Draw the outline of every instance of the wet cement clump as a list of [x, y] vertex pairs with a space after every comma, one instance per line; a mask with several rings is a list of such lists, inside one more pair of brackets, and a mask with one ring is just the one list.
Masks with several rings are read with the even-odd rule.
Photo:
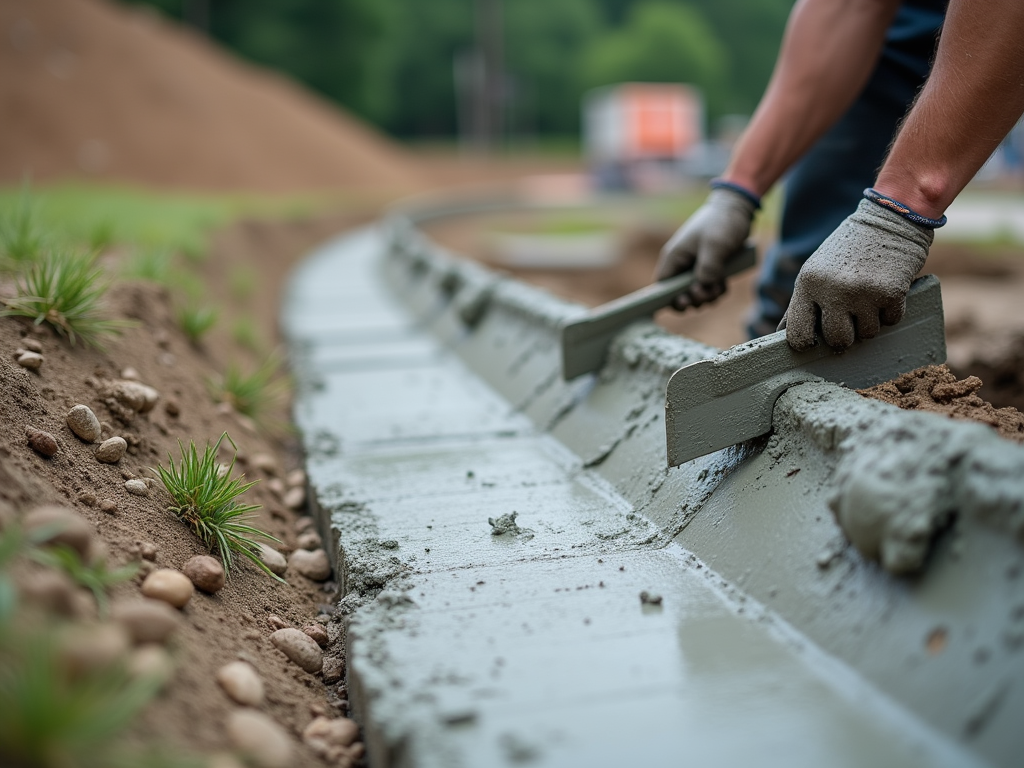
[[857, 392], [863, 396], [892, 404], [903, 409], [935, 413], [958, 419], [977, 421], [989, 425], [1004, 438], [1018, 442], [1024, 442], [1024, 415], [1014, 407], [997, 408], [977, 395], [983, 384], [982, 380], [974, 375], [959, 380], [946, 365], [923, 367], [902, 375], [892, 380]]
[[508, 534], [517, 536], [525, 531], [516, 522], [518, 513], [514, 511], [500, 516], [496, 518], [488, 518], [488, 522], [492, 529], [491, 531], [492, 535], [497, 536]]

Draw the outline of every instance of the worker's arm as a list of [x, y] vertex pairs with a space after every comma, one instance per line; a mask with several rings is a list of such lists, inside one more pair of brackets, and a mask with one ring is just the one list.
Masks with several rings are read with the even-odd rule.
[[716, 299], [724, 290], [724, 263], [748, 237], [759, 198], [822, 136], [849, 107], [865, 85], [876, 64], [888, 29], [901, 0], [799, 0], [791, 13], [777, 63], [765, 95], [734, 152], [729, 167], [720, 179], [727, 184], [712, 191], [707, 203], [684, 224], [663, 249], [655, 277], [661, 280], [695, 267], [697, 283], [675, 302], [678, 309]]
[[900, 130], [871, 193], [801, 268], [786, 320], [788, 341], [797, 350], [812, 346], [818, 316], [825, 341], [832, 347], [844, 348], [858, 338], [870, 338], [878, 332], [880, 324], [895, 324], [903, 317], [909, 284], [925, 263], [935, 227], [940, 226], [945, 209], [973, 177], [1024, 111], [1024, 4], [1018, 0], [951, 0], [931, 75]]

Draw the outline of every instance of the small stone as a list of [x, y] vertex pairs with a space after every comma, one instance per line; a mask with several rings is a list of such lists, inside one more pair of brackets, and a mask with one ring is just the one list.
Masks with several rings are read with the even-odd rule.
[[80, 624], [72, 626], [61, 638], [59, 644], [59, 657], [62, 668], [73, 678], [78, 678], [84, 675], [108, 668], [125, 656], [129, 649], [129, 638], [124, 628], [115, 624], [84, 625]]
[[127, 667], [129, 673], [137, 679], [151, 680], [158, 684], [161, 688], [169, 682], [173, 676], [175, 666], [172, 657], [162, 646], [154, 644], [146, 644], [134, 650], [128, 658]]
[[257, 707], [262, 704], [264, 697], [264, 689], [262, 681], [253, 666], [243, 661], [235, 661], [229, 663], [217, 671], [216, 676], [217, 681], [229, 696], [235, 702], [244, 706]]
[[42, 353], [43, 349], [42, 344], [36, 339], [26, 337], [21, 340], [21, 345], [25, 350], [37, 353]]
[[288, 487], [305, 487], [307, 479], [306, 472], [300, 468], [289, 472], [286, 477], [285, 481]]
[[88, 507], [94, 507], [97, 502], [96, 496], [90, 492], [86, 491], [81, 493], [76, 497], [78, 501]]
[[121, 372], [121, 378], [125, 380], [134, 381], [140, 381], [140, 376], [138, 372], [135, 368], [129, 366], [124, 368]]
[[213, 594], [221, 590], [225, 585], [226, 574], [220, 561], [208, 555], [197, 555], [188, 560], [183, 569], [184, 574], [191, 580], [195, 587], [209, 594]]
[[306, 499], [305, 487], [293, 487], [286, 492], [283, 498], [283, 502], [286, 507], [294, 511], [300, 510], [304, 507]]
[[124, 455], [127, 449], [127, 442], [122, 437], [116, 436], [106, 440], [99, 445], [94, 453], [94, 457], [102, 463], [113, 464], [117, 463]]
[[111, 611], [112, 618], [126, 628], [135, 643], [162, 643], [182, 622], [181, 614], [162, 601], [146, 598], [125, 602], [115, 603]]
[[349, 749], [357, 740], [359, 736], [359, 727], [355, 722], [347, 718], [340, 718], [330, 719], [323, 716], [318, 716], [303, 730], [303, 741], [314, 751], [327, 761], [333, 764], [348, 756]]
[[92, 443], [99, 439], [101, 432], [100, 423], [94, 412], [87, 406], [82, 404], [76, 404], [67, 414], [66, 421], [72, 432], [85, 442]]
[[32, 428], [27, 428], [26, 433], [28, 446], [44, 457], [50, 458], [56, 454], [58, 450], [58, 443], [53, 435], [44, 431]]
[[330, 685], [338, 682], [342, 679], [344, 672], [344, 664], [336, 658], [325, 659], [322, 671], [323, 679], [324, 683]]
[[149, 496], [149, 488], [145, 481], [137, 478], [127, 480], [124, 484], [125, 489], [131, 494], [141, 496]]
[[258, 545], [259, 549], [258, 554], [260, 561], [274, 574], [281, 577], [286, 571], [288, 563], [281, 553], [265, 544], [259, 543]]
[[228, 717], [226, 730], [232, 745], [257, 768], [287, 768], [292, 765], [294, 754], [292, 742], [283, 728], [265, 714], [249, 709], [243, 709], [232, 712]]
[[323, 581], [330, 577], [331, 567], [326, 552], [322, 549], [312, 551], [300, 550], [293, 552], [288, 561], [288, 566], [301, 575], [315, 581]]
[[278, 465], [276, 460], [272, 455], [264, 453], [253, 455], [250, 462], [252, 466], [267, 475], [274, 476], [278, 475], [279, 471]]
[[284, 483], [284, 481], [279, 478], [272, 478], [266, 482], [267, 488], [280, 498], [283, 497], [287, 489]]
[[310, 531], [305, 533], [304, 533], [297, 538], [297, 544], [300, 549], [309, 550], [311, 551], [322, 548], [322, 541], [320, 536], [316, 532]]
[[175, 355], [169, 352], [161, 354], [158, 358], [158, 362], [162, 365], [169, 367], [174, 367], [177, 363], [177, 359]]
[[66, 617], [73, 617], [75, 613], [75, 601], [76, 585], [67, 574], [62, 571], [47, 569], [28, 574], [25, 578], [19, 581], [18, 587], [22, 597], [26, 602], [52, 613]]
[[158, 547], [153, 543], [144, 541], [137, 542], [138, 553], [141, 558], [147, 561], [154, 562], [156, 559], [158, 552]]
[[267, 618], [268, 626], [273, 630], [277, 630], [291, 627], [291, 624], [286, 621], [282, 618], [274, 614], [270, 614]]
[[16, 362], [21, 366], [29, 370], [39, 370], [44, 362], [44, 358], [41, 354], [25, 350], [16, 358]]
[[122, 404], [139, 413], [146, 413], [153, 409], [160, 396], [158, 391], [138, 381], [122, 380], [113, 383], [109, 391], [112, 396]]
[[304, 633], [295, 628], [284, 628], [271, 633], [270, 639], [273, 645], [280, 650], [293, 662], [305, 671], [311, 673], [319, 672], [322, 668], [323, 658], [322, 651], [315, 641]]
[[313, 624], [303, 627], [302, 631], [308, 636], [316, 642], [319, 647], [326, 648], [329, 643], [329, 636], [325, 627], [319, 624]]
[[304, 516], [297, 519], [294, 524], [294, 529], [297, 535], [300, 535], [310, 530], [315, 528], [315, 521], [310, 517]]
[[169, 399], [165, 402], [164, 409], [166, 414], [170, 417], [175, 418], [180, 415], [180, 407], [176, 400]]
[[118, 513], [118, 508], [117, 503], [109, 499], [104, 499], [99, 502], [99, 509], [105, 513], [112, 515]]
[[645, 590], [640, 593], [639, 597], [642, 604], [646, 605], [659, 606], [662, 604], [663, 600], [662, 596], [658, 594], [649, 592]]
[[167, 349], [170, 347], [171, 339], [170, 335], [165, 329], [161, 329], [154, 332], [154, 340], [159, 347], [163, 349]]
[[88, 562], [92, 546], [93, 528], [84, 518], [67, 508], [54, 505], [36, 507], [26, 515], [23, 521], [24, 530], [29, 534], [45, 530], [49, 532], [46, 538], [39, 542], [55, 545], [64, 545], [75, 551], [83, 563]]
[[176, 570], [164, 568], [155, 570], [144, 579], [141, 588], [142, 593], [147, 597], [163, 601], [175, 607], [180, 609], [185, 607], [194, 593], [194, 588], [192, 583], [186, 575]]

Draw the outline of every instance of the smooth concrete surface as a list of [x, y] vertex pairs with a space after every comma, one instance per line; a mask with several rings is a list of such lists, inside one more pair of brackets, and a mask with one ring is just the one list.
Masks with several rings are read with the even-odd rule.
[[[299, 388], [295, 414], [306, 446], [311, 492], [323, 531], [331, 536], [349, 624], [348, 686], [375, 766], [623, 765], [1017, 765], [1024, 750], [1024, 559], [1022, 555], [1024, 452], [976, 426], [902, 412], [828, 384], [803, 384], [782, 395], [775, 409], [775, 434], [666, 469], [664, 433], [664, 383], [682, 363], [711, 357], [718, 351], [638, 323], [616, 338], [602, 373], [565, 383], [560, 376], [559, 327], [582, 310], [437, 251], [403, 220], [344, 236], [310, 256], [289, 285], [284, 320]], [[920, 559], [913, 576], [894, 576], [877, 562], [887, 551], [902, 563]], [[521, 533], [494, 536], [488, 520], [514, 512]], [[838, 522], [845, 520], [857, 545], [852, 547]]]

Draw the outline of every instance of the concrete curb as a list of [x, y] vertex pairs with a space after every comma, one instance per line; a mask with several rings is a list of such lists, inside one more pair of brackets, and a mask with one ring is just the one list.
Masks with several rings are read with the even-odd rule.
[[[715, 717], [734, 718], [749, 738], [729, 741], [710, 721], [687, 720], [717, 687], [689, 699], [677, 656], [657, 640], [714, 624], [713, 645], [741, 635], [721, 661], [739, 668], [764, 651], [776, 669], [719, 678], [716, 686], [744, 685], [743, 702], [761, 701], [773, 683], [801, 693], [779, 705], [777, 729], [800, 747], [777, 753], [779, 764], [962, 764], [978, 759], [1011, 766], [1024, 745], [1017, 725], [1024, 710], [1024, 559], [1021, 546], [1024, 452], [981, 427], [900, 411], [826, 383], [795, 386], [777, 401], [774, 436], [665, 470], [663, 413], [665, 381], [685, 361], [703, 359], [718, 351], [638, 323], [618, 337], [603, 373], [567, 384], [559, 376], [558, 326], [582, 310], [436, 250], [405, 220], [397, 219], [314, 253], [293, 280], [284, 319], [301, 388], [295, 416], [304, 434], [311, 485], [324, 528], [332, 531], [350, 626], [349, 684], [375, 765], [503, 765], [529, 760], [544, 765], [676, 764], [680, 750], [695, 750], [709, 764], [763, 763], [770, 738], [762, 717], [727, 695]], [[605, 701], [594, 700], [584, 671], [594, 652], [613, 662]], [[485, 520], [515, 510], [533, 536], [490, 536]], [[611, 733], [600, 723], [614, 711], [647, 730]], [[665, 601], [656, 615], [638, 602], [640, 590], [660, 591]], [[926, 565], [915, 579], [895, 578], [860, 552], [903, 571]], [[880, 751], [828, 735], [869, 737]], [[690, 616], [695, 601], [709, 608], [706, 625]], [[848, 547], [832, 508], [861, 550]], [[560, 687], [544, 696], [545, 676], [560, 680]], [[656, 643], [613, 641], [621, 632]], [[646, 657], [651, 672], [627, 672]], [[767, 689], [750, 682], [764, 673]]]

